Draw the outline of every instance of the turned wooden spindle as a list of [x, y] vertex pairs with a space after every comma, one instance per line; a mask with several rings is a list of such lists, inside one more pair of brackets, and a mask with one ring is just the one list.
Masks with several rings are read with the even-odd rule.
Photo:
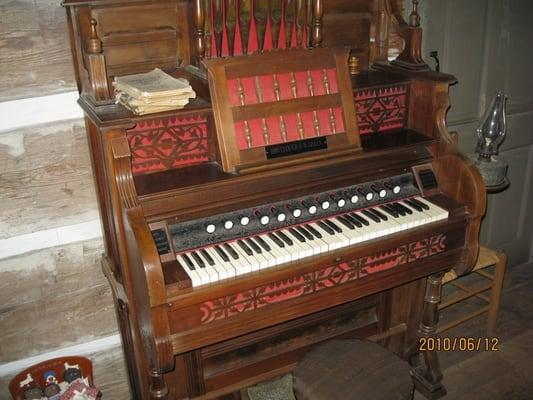
[[[281, 100], [281, 93], [279, 81], [277, 75], [278, 74], [273, 74], [273, 87], [276, 100], [279, 101]], [[280, 131], [283, 142], [287, 142], [287, 132], [285, 120], [283, 115], [279, 115], [279, 121]]]
[[205, 58], [206, 49], [205, 40], [205, 13], [204, 4], [203, 0], [195, 0], [194, 5], [194, 28], [195, 44], [195, 48], [198, 58], [201, 60]]
[[[330, 107], [328, 111], [329, 115], [329, 123], [332, 134], [336, 133], [336, 121], [334, 112], [332, 108]], [[323, 69], [323, 83], [326, 94], [331, 94], [331, 91], [329, 77], [326, 69]]]
[[235, 45], [236, 23], [237, 17], [237, 0], [225, 0], [225, 21], [224, 21], [226, 28], [229, 55], [232, 56], [234, 55]]
[[[291, 72], [290, 77], [290, 82], [291, 92], [293, 99], [298, 99], [297, 82], [296, 77], [294, 72]], [[304, 139], [304, 127], [302, 117], [300, 112], [296, 112], [297, 122], [297, 129], [298, 135], [300, 139]]]
[[[245, 91], [243, 86], [242, 81], [239, 77], [237, 80], [237, 89], [239, 98], [240, 106], [244, 106], [246, 102]], [[243, 125], [244, 123], [244, 128], [245, 138], [248, 148], [252, 148], [252, 139], [251, 132], [249, 124], [247, 120], [244, 120]]]
[[283, 3], [284, 7], [284, 21], [281, 22], [285, 24], [285, 44], [286, 48], [291, 48], [291, 41], [294, 27], [295, 19], [296, 3], [295, 5], [296, 0], [288, 0]]
[[[264, 102], [263, 91], [260, 81], [259, 76], [255, 76], [255, 88], [258, 101], [258, 103], [262, 103]], [[265, 144], [270, 144], [270, 135], [267, 123], [265, 118], [261, 118], [261, 123], [263, 136]]]
[[314, 0], [313, 2], [312, 15], [313, 20], [312, 41], [312, 47], [321, 47], [323, 38], [322, 29], [323, 7], [323, 0]]
[[[313, 121], [314, 131], [316, 136], [320, 136], [320, 120], [318, 114], [316, 110], [313, 110]], [[307, 84], [309, 92], [311, 96], [315, 96], [314, 83], [311, 71], [307, 70]]]
[[215, 42], [216, 52], [217, 57], [222, 57], [223, 29], [223, 23], [224, 25], [223, 16], [223, 7], [222, 0], [212, 0], [213, 4], [212, 10], [213, 14], [213, 21], [214, 21], [212, 29], [214, 33], [215, 38]]
[[90, 22], [91, 28], [89, 39], [87, 41], [87, 52], [91, 54], [98, 54], [102, 53], [102, 42], [98, 37], [96, 28], [97, 22], [94, 18], [91, 18]]
[[238, 19], [241, 36], [242, 50], [244, 55], [248, 54], [248, 49], [250, 38], [250, 34], [252, 15], [252, 7], [253, 9], [252, 0], [240, 0], [238, 3]]

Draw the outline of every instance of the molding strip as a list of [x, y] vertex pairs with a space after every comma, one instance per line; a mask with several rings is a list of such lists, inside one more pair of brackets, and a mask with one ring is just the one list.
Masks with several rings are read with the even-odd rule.
[[114, 335], [68, 347], [61, 348], [53, 351], [22, 359], [10, 362], [4, 364], [0, 364], [0, 376], [4, 377], [14, 375], [31, 366], [44, 361], [55, 358], [70, 356], [85, 356], [90, 354], [104, 351], [121, 345], [120, 334]]
[[96, 219], [87, 222], [50, 229], [12, 237], [0, 240], [0, 260], [29, 252], [72, 243], [102, 237], [101, 224], [100, 219]]
[[22, 127], [43, 124], [58, 121], [83, 118], [83, 112], [77, 103], [79, 96], [78, 91], [73, 91], [58, 94], [0, 102], [0, 131], [7, 131]]

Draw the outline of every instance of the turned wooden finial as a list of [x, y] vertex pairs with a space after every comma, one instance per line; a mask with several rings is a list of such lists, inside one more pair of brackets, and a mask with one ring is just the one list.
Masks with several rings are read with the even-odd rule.
[[88, 53], [94, 54], [98, 54], [102, 52], [102, 43], [97, 34], [96, 28], [97, 22], [94, 18], [91, 18], [90, 25], [91, 23], [91, 29], [90, 36], [87, 42], [87, 49]]
[[420, 16], [418, 13], [418, 8], [419, 0], [413, 0], [413, 8], [411, 13], [409, 17], [409, 25], [412, 27], [416, 27], [420, 26]]
[[350, 56], [348, 64], [349, 68], [349, 73], [352, 75], [357, 75], [359, 72], [359, 60], [356, 56], [352, 55], [353, 56]]

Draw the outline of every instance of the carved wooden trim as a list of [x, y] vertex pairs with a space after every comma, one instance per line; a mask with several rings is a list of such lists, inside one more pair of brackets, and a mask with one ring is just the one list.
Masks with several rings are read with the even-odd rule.
[[420, 17], [418, 13], [418, 0], [413, 0], [413, 7], [409, 19], [409, 24], [405, 21], [399, 10], [391, 8], [390, 0], [386, 0], [385, 5], [398, 34], [405, 41], [405, 47], [401, 54], [390, 64], [396, 67], [413, 71], [426, 71], [430, 70], [429, 66], [425, 63], [422, 57], [422, 29], [419, 27], [420, 23]]
[[125, 209], [130, 209], [139, 206], [138, 198], [133, 179], [133, 176], [131, 168], [131, 154], [128, 142], [125, 136], [113, 138], [111, 144], [115, 169], [115, 177], [122, 204]]
[[97, 23], [96, 20], [91, 18], [90, 22], [91, 28], [91, 33], [86, 45], [87, 57], [87, 64], [90, 82], [93, 96], [96, 101], [102, 101], [109, 100], [111, 96], [108, 85], [106, 63], [104, 53], [103, 55], [102, 43], [97, 34], [96, 27]]
[[441, 253], [446, 250], [446, 235], [438, 234], [425, 239], [413, 242], [402, 246], [377, 253], [371, 256], [366, 256], [349, 262], [327, 267], [285, 280], [260, 286], [253, 289], [204, 302], [200, 307], [202, 314], [201, 323], [206, 324], [219, 320], [229, 318], [250, 311], [258, 310], [271, 305], [297, 298], [331, 288], [340, 286], [353, 281], [361, 279], [373, 274], [387, 270]]

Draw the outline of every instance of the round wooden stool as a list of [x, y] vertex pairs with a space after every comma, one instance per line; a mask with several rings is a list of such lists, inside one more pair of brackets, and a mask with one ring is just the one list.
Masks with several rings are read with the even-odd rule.
[[293, 389], [297, 400], [331, 400], [335, 399], [344, 400], [411, 400], [413, 395], [413, 382], [409, 372], [410, 368], [407, 363], [390, 351], [372, 342], [361, 340], [332, 340], [319, 345], [304, 356], [293, 372]]

